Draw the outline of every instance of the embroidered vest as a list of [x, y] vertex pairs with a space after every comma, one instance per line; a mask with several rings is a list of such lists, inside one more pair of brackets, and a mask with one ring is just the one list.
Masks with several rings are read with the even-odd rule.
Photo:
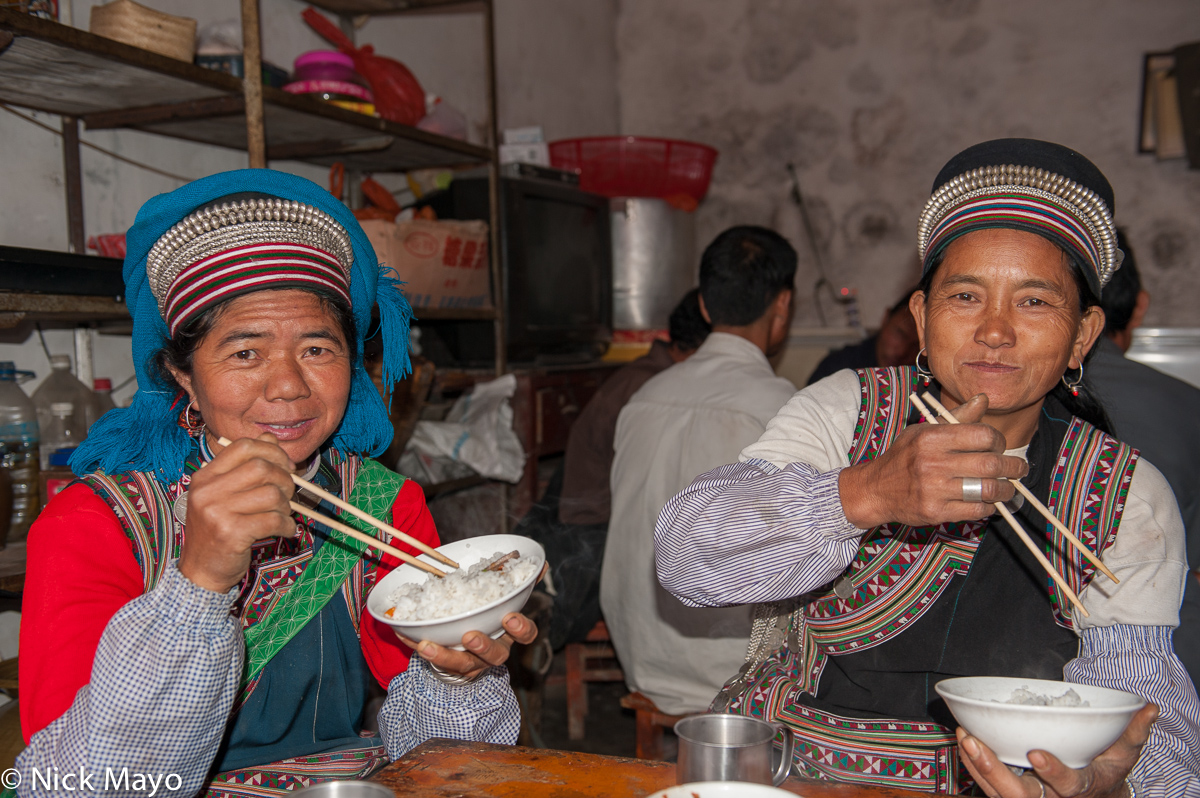
[[[277, 607], [291, 603], [286, 600], [313, 559], [313, 524], [297, 516], [297, 534], [292, 538], [268, 538], [255, 543], [251, 551], [251, 561], [238, 598], [231, 611], [238, 618], [248, 643], [247, 672], [235, 709], [247, 699], [257, 684], [257, 677], [266, 661], [289, 637], [287, 629], [267, 628], [266, 622]], [[113, 475], [97, 472], [80, 478], [112, 509], [132, 544], [133, 554], [142, 571], [145, 592], [154, 589], [171, 560], [179, 558], [186, 530], [173, 512], [174, 504], [190, 485], [190, 470], [180, 480], [164, 484], [149, 473], [133, 471]], [[343, 496], [350, 497], [363, 476], [373, 483], [387, 481], [392, 501], [403, 479], [375, 463], [331, 449], [323, 453], [316, 480]], [[359, 627], [366, 597], [378, 577], [379, 558], [369, 553], [358, 557], [337, 590], [346, 604], [357, 634], [362, 634]], [[264, 633], [279, 638], [268, 654], [256, 656], [250, 641]]]
[[[759, 649], [747, 670], [744, 690], [736, 696], [729, 710], [786, 722], [798, 733], [796, 764], [805, 775], [924, 790], [957, 791], [960, 786], [955, 738], [951, 729], [934, 722], [848, 717], [811, 707], [831, 658], [852, 656], [894, 642], [933, 608], [955, 579], [967, 579], [987, 527], [986, 520], [917, 528], [891, 523], [867, 532], [853, 561], [835, 584], [781, 608], [760, 613], [752, 643]], [[1136, 451], [1074, 417], [1067, 423], [1048, 477], [1048, 494], [1040, 497], [1093, 552], [1102, 553], [1115, 539], [1137, 456]], [[885, 451], [904, 427], [919, 420], [907, 395], [921, 388], [914, 369], [907, 367], [860, 371], [861, 408], [849, 455], [851, 465], [869, 461]], [[1034, 539], [1043, 538], [1047, 557], [1077, 593], [1087, 586], [1093, 575], [1093, 567], [1041, 517], [1032, 531]], [[1056, 625], [1073, 631], [1072, 607], [1048, 575], [1040, 573]]]

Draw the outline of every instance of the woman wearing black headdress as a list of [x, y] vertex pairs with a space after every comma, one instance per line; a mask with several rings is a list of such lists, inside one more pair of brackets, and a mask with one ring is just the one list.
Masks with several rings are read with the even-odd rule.
[[[737, 463], [704, 474], [663, 509], [656, 532], [658, 575], [669, 591], [699, 606], [784, 601], [759, 613], [750, 664], [718, 699], [717, 705], [787, 723], [797, 732], [797, 769], [813, 776], [954, 793], [973, 782], [995, 797], [1200, 795], [1200, 713], [1194, 688], [1171, 648], [1186, 571], [1182, 524], [1170, 488], [1156, 468], [1108, 434], [1105, 413], [1089, 396], [1084, 374], [1088, 354], [1104, 324], [1097, 296], [1121, 260], [1112, 219], [1112, 189], [1098, 169], [1080, 154], [1047, 142], [1010, 139], [979, 144], [953, 158], [938, 176], [918, 228], [924, 279], [910, 303], [923, 347], [914, 367], [839, 372], [796, 394]], [[1148, 700], [1118, 741], [1083, 769], [1069, 769], [1046, 752], [1029, 752], [1032, 770], [1016, 775], [955, 722], [933, 688], [941, 678], [979, 675], [1039, 678], [1112, 687], [1139, 694]], [[1017, 513], [1088, 611], [1079, 614], [994, 512], [993, 502], [1012, 500], [1017, 478], [1062, 518], [1121, 581], [1114, 584], [1072, 548], [1027, 504]], [[924, 423], [908, 396], [930, 390], [964, 422], [959, 427]]]

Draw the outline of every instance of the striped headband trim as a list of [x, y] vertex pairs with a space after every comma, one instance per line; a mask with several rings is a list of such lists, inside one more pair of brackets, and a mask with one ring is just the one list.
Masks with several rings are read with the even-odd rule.
[[952, 238], [973, 229], [992, 227], [1014, 227], [1034, 230], [1072, 250], [1093, 270], [1089, 277], [1098, 293], [1120, 265], [1124, 255], [1117, 246], [1117, 234], [1110, 209], [1094, 191], [1068, 178], [1040, 168], [1012, 165], [975, 168], [946, 182], [935, 191], [923, 209], [918, 226], [918, 253], [926, 269], [931, 258]]
[[344, 228], [327, 213], [304, 203], [269, 197], [256, 197], [215, 203], [196, 210], [177, 223], [156, 242], [147, 256], [146, 265], [147, 280], [165, 321], [168, 315], [167, 299], [180, 275], [197, 263], [237, 247], [262, 245], [278, 247], [292, 245], [314, 248], [327, 260], [332, 258], [344, 276], [342, 282], [348, 285], [354, 258], [350, 237]]
[[172, 336], [181, 326], [207, 308], [226, 299], [255, 290], [291, 286], [324, 288], [350, 303], [349, 284], [339, 263], [332, 255], [314, 247], [298, 244], [267, 243], [235, 247], [201, 260], [181, 271], [172, 283], [165, 298], [164, 319]]
[[1099, 274], [1102, 255], [1096, 242], [1097, 234], [1084, 226], [1078, 218], [1041, 193], [996, 193], [985, 191], [974, 199], [968, 199], [945, 216], [932, 231], [927, 249], [928, 254], [936, 253], [945, 242], [969, 230], [993, 227], [1020, 227], [1037, 228], [1064, 243], [1083, 261]]

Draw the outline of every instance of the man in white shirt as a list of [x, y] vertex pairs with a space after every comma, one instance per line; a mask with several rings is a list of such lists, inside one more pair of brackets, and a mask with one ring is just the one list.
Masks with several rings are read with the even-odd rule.
[[611, 476], [612, 510], [601, 580], [601, 606], [630, 690], [644, 693], [666, 714], [702, 712], [744, 661], [751, 626], [750, 607], [688, 608], [660, 586], [655, 575], [653, 532], [657, 516], [665, 503], [701, 473], [736, 459], [741, 450], [761, 436], [767, 424], [796, 390], [788, 380], [776, 376], [767, 358], [783, 348], [790, 324], [796, 253], [781, 236], [763, 227], [739, 226], [723, 232], [704, 250], [700, 271], [701, 308], [713, 331], [693, 356], [653, 377], [627, 402], [618, 419]]

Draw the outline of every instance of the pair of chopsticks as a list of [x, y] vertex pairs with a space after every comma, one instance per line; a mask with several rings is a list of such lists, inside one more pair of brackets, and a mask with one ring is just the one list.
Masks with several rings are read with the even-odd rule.
[[[1084, 617], [1090, 616], [1078, 597], [1031, 539], [1015, 517], [1003, 502], [995, 502], [994, 506], [1046, 572], [1055, 582]], [[1016, 490], [1090, 562], [1116, 584], [1120, 580], [1025, 486], [1018, 480], [1009, 480]], [[923, 398], [950, 424], [961, 423], [934, 397], [926, 391]], [[910, 399], [930, 424], [940, 423], [915, 391], [910, 394]]]
[[[460, 567], [457, 563], [424, 543], [380, 520], [296, 475], [291, 474], [292, 481], [299, 488], [362, 520], [379, 530], [412, 546], [454, 569]], [[316, 512], [295, 501], [290, 501], [289, 505], [292, 511], [315, 521], [395, 557], [437, 577], [444, 577], [446, 573], [433, 566], [354, 528]], [[228, 446], [233, 442], [221, 436], [217, 441], [223, 446]]]

